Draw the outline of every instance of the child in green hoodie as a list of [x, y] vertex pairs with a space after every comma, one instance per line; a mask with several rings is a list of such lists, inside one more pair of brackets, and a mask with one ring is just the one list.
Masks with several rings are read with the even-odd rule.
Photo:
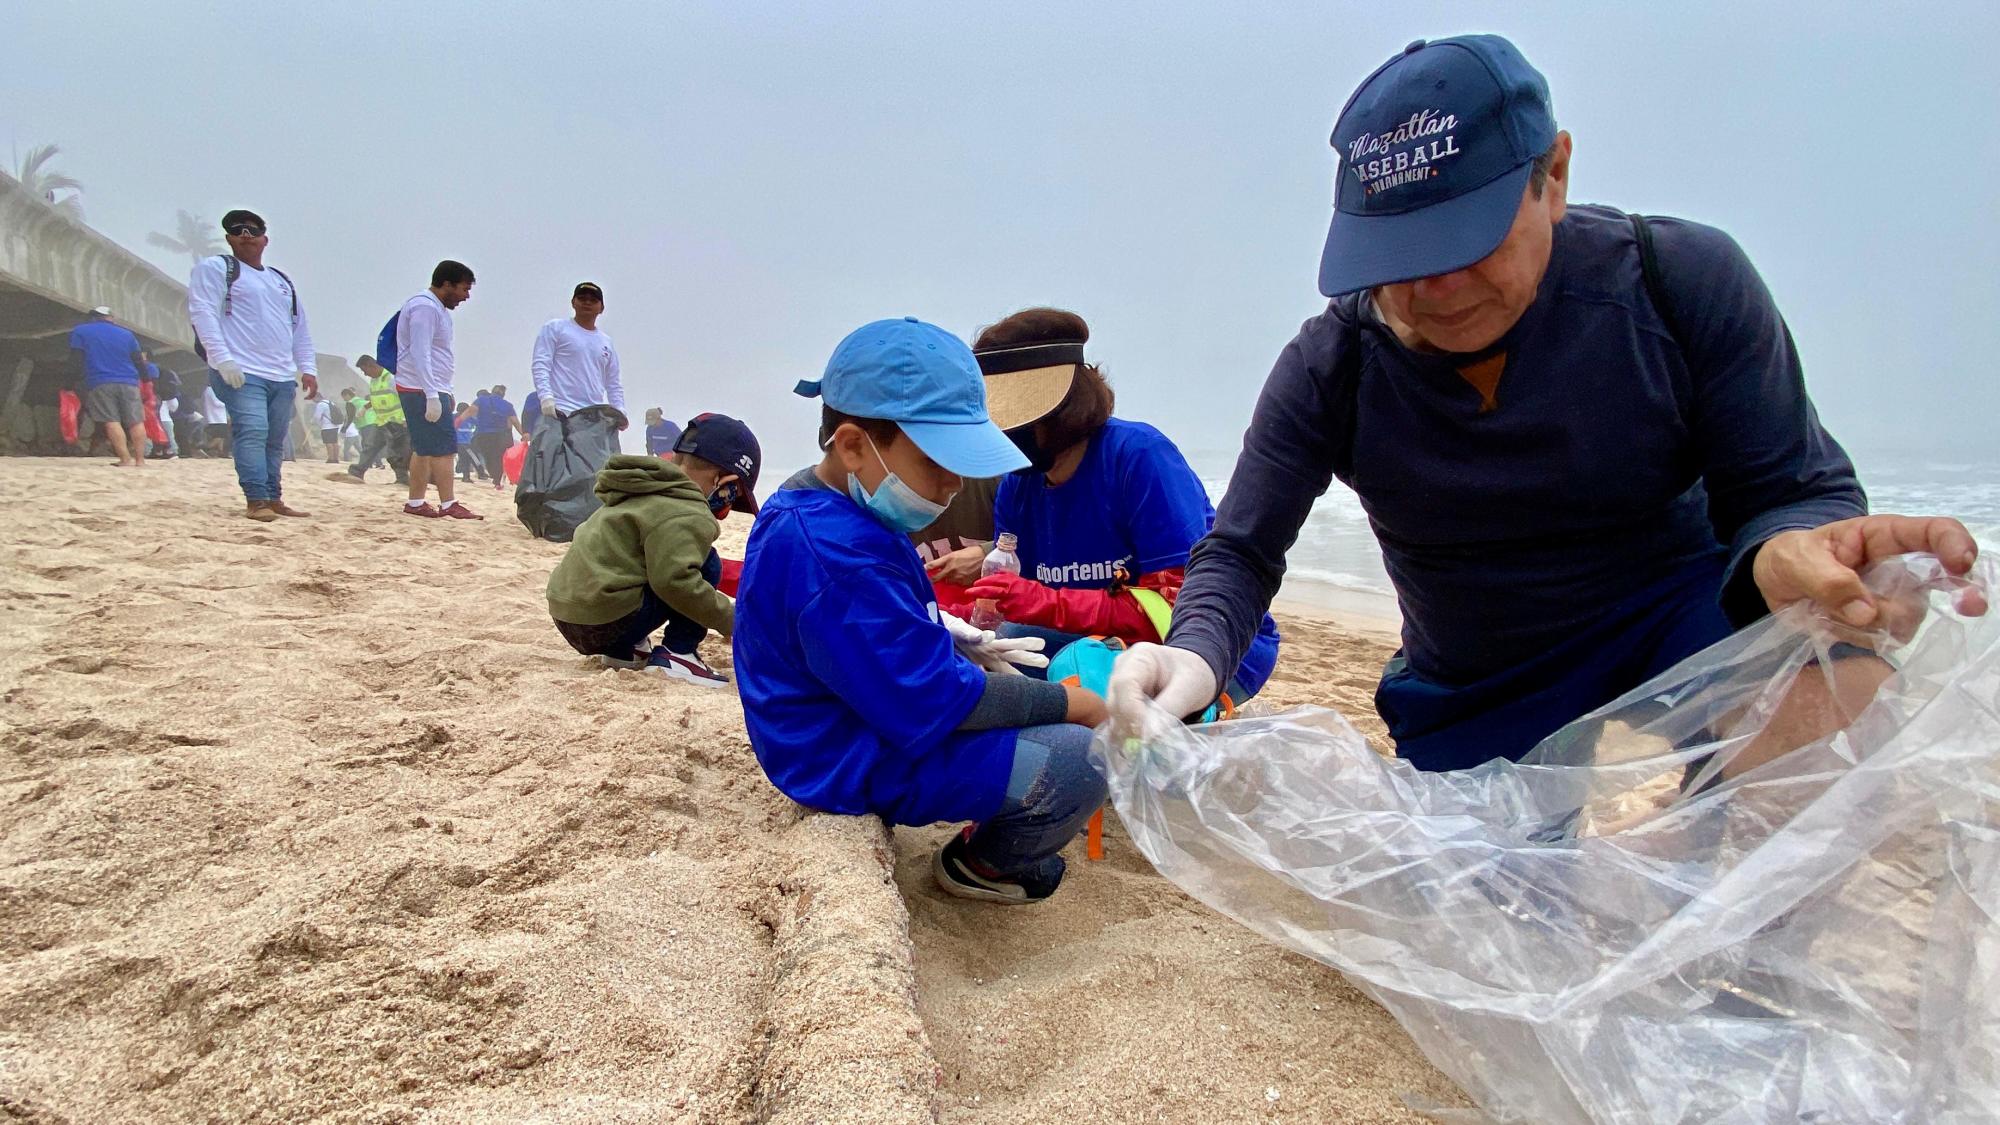
[[[687, 423], [669, 461], [646, 455], [614, 455], [596, 477], [595, 492], [604, 505], [578, 526], [568, 550], [547, 583], [548, 606], [557, 629], [577, 652], [598, 657], [605, 666], [639, 668], [702, 686], [723, 686], [729, 681], [702, 661], [697, 646], [711, 628], [725, 637], [733, 633], [734, 603], [715, 588], [721, 563], [713, 548], [721, 520], [733, 510], [756, 514], [755, 487], [761, 455], [757, 440], [739, 420], [718, 414], [703, 414]], [[664, 626], [661, 645], [649, 648], [651, 634]]]

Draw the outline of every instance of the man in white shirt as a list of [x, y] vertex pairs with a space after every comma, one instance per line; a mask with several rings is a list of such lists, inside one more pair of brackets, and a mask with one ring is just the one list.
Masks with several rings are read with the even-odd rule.
[[188, 285], [190, 320], [211, 373], [210, 387], [228, 412], [233, 460], [247, 506], [246, 517], [262, 522], [309, 515], [282, 502], [280, 472], [297, 389], [303, 383], [310, 394], [317, 391], [315, 354], [304, 308], [292, 283], [281, 270], [263, 265], [263, 255], [269, 241], [265, 221], [251, 211], [239, 209], [228, 212], [221, 221], [232, 254], [206, 258], [194, 265]]
[[[411, 443], [409, 495], [403, 514], [428, 518], [484, 519], [454, 498], [453, 468], [457, 454], [452, 388], [455, 368], [451, 311], [468, 299], [476, 278], [470, 268], [454, 260], [444, 260], [435, 267], [430, 288], [406, 301], [397, 317], [395, 381]], [[433, 486], [438, 490], [439, 502], [434, 508], [427, 500], [426, 488]]]
[[617, 351], [609, 336], [596, 327], [605, 306], [601, 287], [589, 281], [575, 286], [572, 298], [573, 317], [552, 319], [542, 327], [535, 342], [531, 367], [542, 415], [552, 418], [606, 405], [618, 411], [618, 429], [625, 429], [625, 400]]

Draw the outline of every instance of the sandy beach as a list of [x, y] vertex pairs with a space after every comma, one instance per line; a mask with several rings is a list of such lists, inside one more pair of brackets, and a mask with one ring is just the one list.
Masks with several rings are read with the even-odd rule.
[[[571, 653], [549, 626], [541, 590], [563, 547], [530, 539], [488, 487], [464, 490], [486, 523], [405, 519], [385, 472], [360, 489], [325, 481], [322, 463], [287, 465], [285, 499], [315, 518], [262, 525], [246, 521], [228, 463], [198, 460], [117, 472], [96, 459], [0, 459], [0, 563], [0, 1117], [44, 1123], [250, 1121], [1174, 1122], [1423, 1120], [1404, 1101], [1466, 1104], [1384, 1013], [1328, 968], [1276, 949], [1157, 878], [1112, 822], [1103, 863], [1072, 856], [1071, 879], [1051, 903], [1012, 911], [945, 898], [930, 885], [927, 856], [946, 828], [884, 830], [878, 821], [808, 814], [770, 788], [754, 763], [734, 694], [597, 668]], [[1336, 705], [1380, 738], [1368, 699], [1391, 637], [1287, 614], [1284, 657], [1266, 699]], [[747, 520], [725, 528], [724, 553], [739, 554]], [[726, 670], [728, 645], [711, 639], [704, 653]]]

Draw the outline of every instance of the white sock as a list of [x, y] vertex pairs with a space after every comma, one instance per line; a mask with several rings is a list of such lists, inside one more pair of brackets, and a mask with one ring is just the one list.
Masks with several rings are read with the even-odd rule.
[[411, 499], [406, 501], [406, 506], [412, 508], [423, 506], [427, 501], [421, 497], [417, 499]]

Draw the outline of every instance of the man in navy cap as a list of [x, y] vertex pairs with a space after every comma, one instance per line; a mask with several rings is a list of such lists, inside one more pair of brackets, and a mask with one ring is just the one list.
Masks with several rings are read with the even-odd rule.
[[1284, 572], [1286, 549], [1335, 475], [1356, 491], [1369, 516], [1404, 613], [1403, 649], [1386, 669], [1375, 700], [1401, 755], [1422, 769], [1456, 769], [1522, 755], [1545, 736], [1767, 612], [1808, 599], [1853, 627], [1878, 626], [1887, 614], [1857, 576], [1869, 561], [1912, 550], [1933, 552], [1956, 574], [1970, 568], [1977, 546], [1953, 519], [1871, 515], [1849, 459], [1817, 420], [1785, 322], [1753, 266], [1726, 233], [1691, 222], [1566, 203], [1573, 141], [1557, 129], [1545, 81], [1504, 38], [1468, 36], [1412, 45], [1366, 78], [1341, 113], [1332, 138], [1339, 161], [1336, 207], [1319, 274], [1330, 303], [1283, 351], [1264, 388], [1212, 535], [1196, 547], [1166, 645], [1139, 645], [1121, 659], [1112, 687], [1113, 712], [1135, 724], [1148, 697], [1177, 715], [1205, 708], [1249, 644]]

